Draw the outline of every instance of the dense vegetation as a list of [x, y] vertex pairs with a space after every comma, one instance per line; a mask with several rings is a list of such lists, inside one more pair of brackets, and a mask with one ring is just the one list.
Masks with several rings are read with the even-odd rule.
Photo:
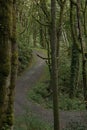
[[[87, 42], [87, 0], [80, 1], [82, 0], [21, 0], [16, 1], [14, 0], [4, 1], [6, 0], [0, 0], [0, 46], [0, 105], [0, 130], [13, 130], [14, 120], [14, 96], [17, 74], [17, 68], [18, 70], [18, 74], [22, 73], [33, 61], [33, 56], [34, 48], [45, 49], [47, 53], [44, 57], [39, 54], [38, 57], [46, 61], [46, 69], [44, 70], [45, 74], [37, 84], [33, 88], [28, 94], [28, 97], [47, 108], [52, 108], [54, 117], [54, 130], [60, 130], [59, 121], [59, 110], [87, 110], [87, 66]], [[45, 125], [41, 122], [36, 122], [36, 124], [31, 123], [30, 117], [29, 120], [30, 124], [25, 129], [34, 129], [38, 130], [38, 129], [42, 130]], [[66, 128], [66, 130], [71, 129], [69, 130], [81, 129], [77, 124], [74, 128], [71, 123], [71, 128]], [[47, 124], [45, 129], [49, 130], [51, 127]], [[81, 126], [82, 130], [86, 128]], [[42, 124], [40, 128], [40, 123]], [[35, 125], [38, 124], [38, 126]]]

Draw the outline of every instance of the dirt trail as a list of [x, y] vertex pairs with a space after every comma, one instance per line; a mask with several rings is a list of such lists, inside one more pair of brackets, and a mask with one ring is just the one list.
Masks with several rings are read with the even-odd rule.
[[[30, 102], [32, 101], [27, 100], [27, 93], [31, 88], [32, 90], [33, 85], [37, 83], [37, 82], [44, 73], [45, 61], [44, 61], [38, 57], [36, 56], [34, 57], [38, 60], [36, 60], [36, 64], [30, 69], [24, 72], [22, 76], [17, 80], [16, 87], [15, 105], [15, 116], [17, 117], [24, 114], [25, 113], [27, 109], [38, 116], [40, 119], [50, 123], [53, 123], [53, 117], [52, 110], [49, 110], [44, 108], [36, 103]], [[87, 125], [87, 112], [85, 111], [78, 111], [80, 112], [74, 111], [64, 111], [60, 112], [60, 124], [61, 128], [65, 127], [66, 124], [71, 120], [76, 121], [80, 121], [84, 124]]]

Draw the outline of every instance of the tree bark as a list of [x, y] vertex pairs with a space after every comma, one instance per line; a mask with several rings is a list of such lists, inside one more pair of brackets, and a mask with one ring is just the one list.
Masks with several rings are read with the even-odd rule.
[[52, 64], [52, 82], [53, 96], [53, 106], [54, 120], [54, 130], [59, 130], [60, 129], [59, 124], [59, 115], [58, 100], [58, 72], [57, 65], [56, 50], [57, 43], [56, 30], [56, 1], [55, 0], [51, 0], [51, 33], [50, 37], [51, 45], [51, 50]]
[[7, 125], [6, 122], [6, 114], [8, 102], [8, 90], [10, 83], [10, 79], [11, 63], [10, 65], [11, 61], [10, 63], [11, 57], [10, 58], [11, 52], [11, 40], [12, 24], [12, 0], [7, 1], [3, 0], [0, 0], [0, 130], [1, 130], [5, 129]]
[[58, 23], [57, 34], [57, 48], [56, 52], [57, 62], [57, 66], [58, 68], [59, 56], [59, 49], [61, 36], [62, 32], [62, 28], [64, 15], [64, 10], [66, 2], [66, 0], [62, 1], [64, 2], [61, 2], [60, 11]]
[[12, 25], [12, 30], [11, 45], [11, 76], [9, 89], [9, 93], [8, 98], [9, 98], [8, 102], [7, 115], [7, 122], [9, 130], [12, 130], [13, 129], [14, 121], [14, 99], [15, 89], [17, 74], [17, 70], [18, 66], [17, 68], [18, 62], [18, 48], [17, 50], [18, 46], [17, 48], [16, 35], [16, 0], [13, 0], [13, 4], [12, 17], [12, 22], [13, 20]]
[[81, 46], [82, 58], [82, 69], [83, 83], [84, 97], [85, 104], [86, 106], [86, 110], [87, 108], [87, 85], [86, 72], [86, 63], [85, 50], [83, 43], [82, 35], [82, 31], [81, 18], [81, 1], [79, 0], [77, 0], [77, 16], [78, 24], [79, 38], [79, 42]]
[[80, 56], [79, 52], [80, 46], [78, 40], [78, 36], [76, 28], [77, 27], [77, 23], [74, 21], [76, 20], [74, 6], [71, 0], [70, 3], [70, 21], [71, 31], [72, 43], [73, 41], [72, 45], [72, 49], [71, 64], [71, 70], [70, 81], [69, 96], [71, 98], [73, 98], [75, 95], [75, 90], [77, 86], [79, 73], [79, 54]]

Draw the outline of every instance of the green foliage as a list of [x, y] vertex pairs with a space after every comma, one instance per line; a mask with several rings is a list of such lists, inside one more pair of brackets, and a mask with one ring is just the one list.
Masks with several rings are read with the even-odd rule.
[[25, 116], [23, 116], [17, 120], [16, 119], [15, 126], [14, 130], [52, 130], [52, 126], [50, 124], [43, 121], [38, 117], [37, 116], [32, 114], [32, 113], [29, 112], [28, 114], [25, 114]]
[[[29, 4], [30, 7], [30, 4], [28, 2], [26, 6], [26, 2], [24, 1], [18, 1], [17, 3], [17, 7], [19, 15], [17, 15], [17, 41], [18, 45], [19, 61], [19, 69], [18, 67], [19, 73], [20, 73], [26, 69], [26, 67], [28, 67], [31, 61], [32, 55], [32, 50], [31, 48], [32, 44], [31, 46], [32, 41], [30, 31], [31, 33], [30, 25], [32, 25], [31, 23], [33, 22], [29, 20], [31, 19], [29, 15], [29, 11], [31, 10], [27, 5]], [[23, 12], [20, 11], [22, 10]]]
[[82, 98], [80, 101], [80, 99], [75, 97], [72, 99], [71, 99], [66, 95], [61, 95], [59, 99], [59, 106], [60, 110], [84, 110], [85, 108], [85, 103], [84, 105]]
[[4, 125], [1, 130], [10, 130], [10, 129], [7, 123], [4, 123]]
[[33, 89], [33, 91], [32, 89], [29, 93], [29, 98], [30, 98], [34, 101], [40, 104], [43, 104], [44, 105], [46, 101], [45, 102], [45, 98], [48, 94], [47, 88], [48, 84], [42, 83], [40, 83], [36, 85]]
[[21, 43], [23, 44], [19, 44], [19, 72], [21, 72], [25, 69], [27, 68], [25, 67], [28, 67], [30, 63], [32, 56], [32, 50], [27, 44]]
[[[48, 90], [47, 90], [49, 83], [49, 73], [47, 65], [44, 69], [44, 72], [40, 78], [38, 82], [37, 80], [37, 84], [31, 88], [34, 88], [28, 92], [28, 98], [29, 98], [34, 101], [40, 104], [42, 104], [46, 106], [45, 104], [46, 102], [46, 98], [45, 98], [48, 94]], [[45, 56], [46, 54], [46, 50], [45, 52], [43, 48], [41, 51], [42, 51]]]
[[85, 125], [83, 125], [80, 121], [76, 122], [74, 121], [70, 121], [68, 125], [66, 126], [67, 127], [62, 130], [86, 130], [87, 129]]
[[[48, 97], [46, 96], [49, 94], [47, 90], [48, 84], [44, 83], [40, 83], [36, 85], [29, 93], [29, 98], [38, 103], [39, 104], [43, 105], [45, 107], [49, 108], [53, 108], [52, 101], [52, 95]], [[72, 99], [69, 98], [68, 95], [62, 95], [62, 93], [59, 97], [59, 109], [62, 110], [85, 110], [85, 105], [83, 101], [83, 99], [76, 98], [76, 97]]]
[[[63, 44], [60, 48], [60, 54], [59, 67], [59, 73], [58, 71], [59, 77], [59, 87], [61, 92], [67, 93], [69, 91], [70, 77], [70, 54], [68, 53], [70, 53], [68, 49], [67, 51], [67, 47], [64, 47], [66, 46], [62, 43]], [[64, 56], [63, 54], [64, 52]]]
[[[48, 97], [49, 93], [48, 89], [49, 83], [49, 79], [48, 81], [46, 80], [50, 78], [48, 78], [49, 76], [48, 70], [46, 67], [44, 74], [39, 82], [40, 83], [37, 83], [34, 87], [33, 85], [33, 89], [29, 91], [28, 95], [28, 99], [29, 98], [34, 101], [42, 105], [47, 108], [53, 108], [52, 98], [52, 94], [49, 96]], [[81, 94], [80, 95], [78, 94], [79, 95], [77, 99], [77, 97], [75, 97], [72, 99], [69, 98], [68, 94], [65, 93], [67, 93], [66, 86], [64, 89], [61, 85], [60, 87], [60, 91], [59, 100], [59, 109], [62, 110], [85, 110], [85, 107], [84, 100]], [[61, 90], [65, 89], [64, 90], [64, 91]], [[65, 69], [64, 71], [66, 71]]]

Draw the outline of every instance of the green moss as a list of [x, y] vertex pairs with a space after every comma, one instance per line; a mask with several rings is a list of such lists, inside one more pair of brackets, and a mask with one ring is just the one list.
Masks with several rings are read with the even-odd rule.
[[12, 113], [8, 113], [7, 115], [7, 119], [6, 124], [7, 122], [8, 126], [13, 126], [14, 120], [14, 114]]
[[8, 127], [9, 130], [10, 130], [13, 125], [14, 121], [14, 91], [16, 78], [17, 72], [18, 58], [17, 46], [16, 39], [16, 24], [15, 17], [16, 19], [15, 14], [15, 12], [14, 5], [12, 6], [13, 8], [11, 14], [12, 12], [11, 16], [12, 14], [12, 22], [11, 35], [10, 33], [11, 39], [10, 38], [11, 42], [11, 74], [10, 78], [11, 76], [10, 81], [9, 91], [8, 100], [8, 104], [6, 114], [6, 123]]
[[6, 111], [8, 99], [8, 90], [10, 78], [11, 63], [9, 62], [11, 62], [10, 51], [11, 41], [10, 41], [12, 26], [12, 0], [1, 0], [0, 3], [0, 130], [7, 130], [7, 124], [5, 124], [6, 120]]

